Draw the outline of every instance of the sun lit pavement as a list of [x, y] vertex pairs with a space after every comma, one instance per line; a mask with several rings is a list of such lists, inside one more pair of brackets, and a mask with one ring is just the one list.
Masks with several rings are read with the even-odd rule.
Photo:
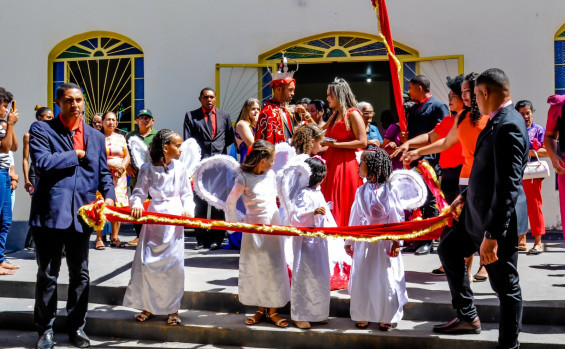
[[[431, 333], [431, 327], [440, 322], [450, 320], [454, 314], [451, 308], [449, 290], [445, 277], [431, 276], [429, 272], [440, 265], [436, 252], [425, 256], [416, 256], [410, 253], [402, 254], [405, 265], [409, 302], [405, 307], [405, 317], [396, 330], [389, 333], [378, 333], [375, 326], [368, 331], [357, 330], [348, 318], [348, 295], [346, 290], [332, 291], [332, 318], [328, 325], [316, 326], [306, 332], [293, 327], [283, 330], [266, 323], [251, 327], [243, 326], [244, 314], [253, 310], [242, 306], [237, 300], [238, 250], [193, 251], [194, 239], [187, 236], [185, 255], [185, 292], [181, 312], [184, 327], [173, 329], [165, 324], [165, 318], [156, 317], [142, 325], [133, 320], [135, 310], [119, 307], [129, 279], [131, 264], [135, 250], [133, 246], [122, 249], [107, 247], [104, 251], [90, 250], [91, 293], [90, 298], [91, 307], [86, 331], [94, 336], [122, 338], [140, 338], [151, 341], [176, 343], [211, 343], [217, 345], [249, 345], [259, 347], [298, 347], [309, 340], [322, 343], [324, 337], [337, 344], [344, 335], [360, 344], [377, 340], [394, 339], [388, 346], [402, 347], [403, 339], [417, 340], [427, 347], [440, 347], [438, 339], [451, 340], [451, 347], [486, 344], [491, 347], [496, 338], [496, 321], [498, 301], [488, 282], [472, 284], [484, 329], [483, 334], [467, 336], [438, 336]], [[565, 332], [565, 328], [554, 327], [565, 325], [565, 247], [560, 233], [549, 233], [545, 242], [545, 250], [541, 255], [531, 256], [521, 253], [518, 262], [524, 301], [524, 331], [520, 338], [525, 347], [530, 343], [552, 343], [565, 345], [565, 336], [556, 334]], [[22, 267], [15, 275], [0, 277], [0, 320], [0, 328], [33, 331], [32, 311], [36, 268], [33, 252], [25, 250], [9, 254], [8, 259]], [[59, 300], [64, 300], [69, 276], [64, 262], [60, 274]], [[134, 238], [128, 226], [120, 237], [125, 242]], [[284, 342], [276, 339], [288, 331]], [[476, 273], [478, 261], [476, 257], [472, 271]], [[290, 333], [299, 333], [299, 337], [291, 339]], [[64, 309], [64, 301], [59, 306]], [[237, 332], [237, 337], [229, 337]]]

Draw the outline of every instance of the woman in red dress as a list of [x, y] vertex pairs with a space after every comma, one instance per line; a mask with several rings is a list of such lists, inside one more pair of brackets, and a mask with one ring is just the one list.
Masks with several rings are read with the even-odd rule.
[[364, 122], [357, 106], [357, 102], [347, 82], [341, 78], [337, 78], [328, 86], [327, 95], [328, 106], [335, 111], [324, 126], [326, 130], [326, 141], [322, 144], [329, 147], [323, 155], [327, 162], [328, 169], [326, 178], [320, 187], [326, 200], [333, 203], [332, 213], [338, 226], [348, 226], [351, 207], [354, 201], [356, 190], [363, 183], [358, 173], [358, 164], [356, 158], [356, 152], [367, 147], [367, 142]]

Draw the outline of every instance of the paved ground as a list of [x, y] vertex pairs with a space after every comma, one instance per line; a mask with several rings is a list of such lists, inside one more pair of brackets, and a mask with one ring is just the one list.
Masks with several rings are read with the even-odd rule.
[[[551, 234], [552, 240], [545, 240], [545, 252], [534, 257], [520, 252], [519, 269], [524, 302], [532, 302], [565, 301], [565, 246], [561, 237], [557, 234]], [[187, 237], [185, 255], [185, 290], [196, 292], [213, 292], [237, 294], [237, 285], [239, 250], [193, 251], [194, 238]], [[425, 302], [429, 301], [450, 303], [449, 289], [445, 277], [432, 276], [428, 273], [439, 265], [439, 258], [435, 252], [425, 256], [416, 256], [411, 253], [404, 253], [403, 258], [405, 265], [408, 294], [411, 302]], [[122, 249], [109, 247], [101, 251], [92, 248], [90, 252], [91, 285], [112, 287], [127, 286], [130, 276], [131, 264], [136, 248], [128, 246]], [[8, 260], [21, 266], [20, 270], [13, 276], [2, 276], [2, 280], [21, 281], [34, 281], [37, 269], [34, 251], [23, 250], [8, 255]], [[476, 298], [483, 304], [497, 304], [497, 299], [488, 282], [472, 284]], [[59, 279], [61, 283], [68, 283], [68, 273], [65, 263], [63, 263]], [[340, 298], [348, 298], [347, 290], [332, 291], [332, 296]], [[124, 241], [129, 241], [134, 237], [125, 234], [120, 237]], [[479, 259], [476, 259], [472, 271], [476, 272]], [[94, 248], [94, 234], [90, 245]]]
[[[555, 323], [550, 320], [544, 322], [544, 316], [552, 312], [562, 313], [565, 308], [565, 248], [561, 234], [553, 233], [545, 237], [545, 250], [541, 255], [531, 256], [521, 253], [519, 259], [519, 268], [525, 308], [525, 318], [535, 319], [531, 327], [526, 327], [521, 339], [534, 344], [538, 341], [560, 345], [565, 344], [561, 336], [562, 328], [551, 327], [552, 325], [563, 326], [563, 322]], [[396, 335], [418, 336], [431, 336], [431, 326], [439, 321], [448, 320], [451, 315], [449, 290], [445, 277], [431, 276], [429, 272], [440, 265], [436, 251], [428, 256], [417, 256], [407, 253], [403, 255], [405, 265], [409, 302], [405, 309], [408, 318], [399, 324], [399, 330]], [[185, 255], [185, 290], [197, 301], [204, 300], [207, 295], [219, 294], [236, 303], [239, 252], [233, 250], [193, 251], [194, 239], [187, 236]], [[123, 289], [129, 283], [131, 263], [135, 250], [132, 246], [121, 249], [109, 247], [104, 251], [90, 250], [91, 284], [102, 289]], [[0, 277], [0, 291], [5, 298], [0, 298], [0, 309], [8, 310], [12, 306], [17, 307], [19, 302], [31, 311], [33, 302], [29, 299], [14, 299], [18, 295], [8, 295], [1, 289], [10, 283], [28, 289], [26, 297], [30, 298], [29, 290], [35, 280], [36, 268], [34, 252], [25, 250], [9, 254], [8, 259], [12, 262], [20, 265], [21, 269], [14, 275]], [[94, 344], [99, 347], [145, 347], [232, 348], [228, 346], [205, 346], [201, 344], [181, 343], [172, 341], [145, 341], [98, 337], [93, 336]], [[483, 322], [492, 322], [490, 311], [497, 309], [498, 301], [488, 282], [472, 284], [478, 304], [484, 307], [479, 309]], [[332, 291], [332, 305], [340, 308], [341, 319], [331, 319], [331, 331], [337, 330], [346, 333], [352, 332], [352, 325], [347, 316], [347, 290]], [[0, 330], [0, 347], [32, 347], [38, 337], [27, 329], [23, 331]], [[242, 330], [243, 315], [235, 311], [224, 318], [226, 328]], [[205, 321], [205, 316], [218, 316], [213, 313], [189, 311], [183, 309], [180, 316], [198, 324], [199, 318]], [[479, 338], [492, 341], [496, 339], [496, 325], [491, 324]], [[133, 310], [124, 309], [125, 315], [121, 321], [128, 327], [132, 324]], [[68, 283], [67, 267], [63, 264], [59, 279], [62, 284]], [[126, 226], [125, 232], [120, 236], [124, 242], [133, 238], [131, 230]], [[92, 304], [99, 312], [93, 311], [93, 316], [98, 316], [105, 305]], [[64, 346], [69, 344], [64, 335], [57, 340]], [[470, 337], [471, 342], [479, 337]], [[119, 314], [114, 306], [114, 314]], [[94, 248], [94, 235], [91, 240]], [[206, 323], [200, 326], [211, 327]], [[540, 328], [543, 323], [548, 326]], [[478, 268], [475, 264], [473, 272]], [[270, 331], [276, 330], [269, 326]]]

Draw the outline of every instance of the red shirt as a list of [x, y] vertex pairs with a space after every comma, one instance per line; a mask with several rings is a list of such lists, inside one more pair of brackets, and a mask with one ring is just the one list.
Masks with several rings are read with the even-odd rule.
[[205, 116], [205, 120], [208, 124], [208, 113], [210, 113], [212, 126], [212, 138], [214, 138], [216, 134], [217, 127], [216, 114], [216, 108], [214, 107], [209, 111], [207, 111], [202, 107], [203, 112]]
[[59, 113], [59, 118], [61, 122], [69, 131], [73, 132], [73, 142], [75, 150], [85, 150], [84, 135], [84, 127], [82, 117], [78, 118], [73, 125], [68, 124], [61, 118]]
[[424, 104], [432, 97], [431, 93], [430, 95], [420, 102], [418, 109], [419, 111], [423, 105]]
[[[439, 164], [442, 169], [456, 167], [463, 164], [464, 160], [462, 153], [462, 149], [459, 140], [455, 145], [448, 149], [440, 153]], [[455, 117], [451, 115], [443, 117], [442, 122], [437, 124], [434, 130], [441, 138], [445, 138], [453, 126]]]

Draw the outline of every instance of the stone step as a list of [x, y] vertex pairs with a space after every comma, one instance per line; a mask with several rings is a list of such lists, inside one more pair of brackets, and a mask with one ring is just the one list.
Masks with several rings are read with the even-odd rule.
[[[91, 347], [96, 348], [156, 348], [171, 349], [175, 348], [194, 349], [268, 349], [266, 348], [256, 348], [236, 346], [220, 346], [198, 343], [189, 343], [164, 341], [142, 340], [127, 338], [121, 338], [102, 336], [90, 335]], [[36, 331], [4, 330], [0, 330], [0, 341], [2, 348], [34, 348], [38, 340], [38, 335]], [[64, 333], [55, 333], [54, 340], [55, 340], [57, 349], [77, 349], [69, 340], [68, 336]]]
[[[134, 340], [209, 344], [214, 345], [290, 348], [339, 348], [350, 347], [359, 348], [384, 346], [388, 348], [426, 348], [481, 349], [494, 347], [498, 336], [497, 324], [484, 322], [482, 334], [476, 335], [463, 335], [451, 336], [434, 334], [431, 327], [437, 322], [404, 320], [399, 323], [397, 328], [390, 332], [382, 332], [372, 323], [367, 330], [357, 329], [351, 320], [346, 318], [331, 318], [327, 325], [314, 325], [311, 330], [301, 330], [291, 325], [284, 329], [265, 322], [250, 327], [244, 324], [245, 315], [241, 313], [229, 313], [195, 310], [186, 310], [179, 312], [183, 322], [180, 326], [170, 326], [166, 324], [166, 316], [155, 316], [143, 323], [139, 323], [134, 320], [135, 310], [123, 307], [91, 303], [85, 331], [90, 335]], [[0, 303], [7, 306], [0, 314], [0, 328], [24, 330], [33, 330], [33, 299], [0, 298]], [[524, 325], [520, 338], [523, 348], [561, 348], [565, 346], [565, 326], [552, 326]], [[65, 311], [63, 302], [59, 302], [59, 310], [55, 328], [56, 332], [64, 332]]]
[[[181, 304], [181, 309], [185, 309], [229, 313], [239, 313], [251, 310], [242, 304], [238, 300], [237, 294], [222, 292], [204, 291], [200, 292], [194, 291], [185, 291]], [[565, 324], [565, 301], [558, 300], [556, 301], [524, 301], [523, 324], [544, 325]], [[442, 322], [453, 317], [454, 313], [451, 304], [431, 300], [421, 301], [415, 301], [411, 299], [404, 307], [404, 319], [418, 321], [433, 321]], [[89, 299], [91, 303], [101, 304], [111, 306], [121, 306], [126, 287], [120, 286], [116, 287], [91, 285]], [[27, 281], [10, 281], [4, 278], [0, 283], [0, 297], [34, 299], [35, 283]], [[481, 319], [486, 322], [497, 323], [499, 314], [498, 300], [494, 299], [490, 302], [478, 301], [477, 306]], [[330, 317], [349, 318], [349, 298], [331, 296]], [[68, 284], [59, 284], [58, 289], [58, 300], [62, 301], [66, 300]], [[289, 305], [279, 310], [283, 314], [290, 314]], [[347, 291], [337, 291], [343, 293]]]

